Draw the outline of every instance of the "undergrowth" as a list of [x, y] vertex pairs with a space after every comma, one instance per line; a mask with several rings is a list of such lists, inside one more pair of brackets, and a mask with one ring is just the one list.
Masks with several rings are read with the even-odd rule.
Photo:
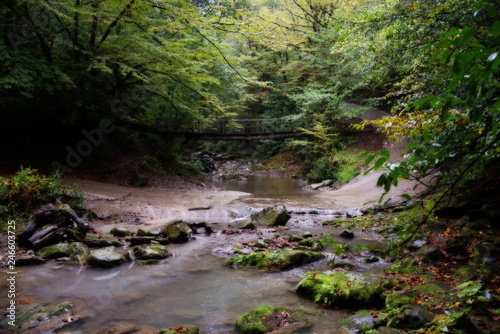
[[33, 212], [39, 207], [44, 204], [51, 203], [58, 199], [71, 206], [79, 206], [83, 201], [83, 195], [79, 188], [75, 186], [63, 186], [60, 182], [58, 173], [47, 176], [40, 175], [36, 169], [22, 167], [17, 173], [8, 178], [0, 177], [0, 233], [5, 233], [7, 226], [7, 221], [14, 220], [19, 224], [15, 224], [19, 228], [21, 223], [28, 220]]

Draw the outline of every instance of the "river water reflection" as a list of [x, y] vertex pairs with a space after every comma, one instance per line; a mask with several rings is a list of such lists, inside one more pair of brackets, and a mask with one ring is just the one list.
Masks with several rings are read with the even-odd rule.
[[211, 182], [217, 186], [226, 190], [231, 190], [251, 193], [253, 197], [261, 197], [278, 199], [297, 198], [304, 198], [312, 195], [313, 192], [301, 189], [306, 185], [298, 179], [294, 178], [273, 177], [257, 176], [250, 175], [249, 178], [224, 180], [222, 179], [215, 179]]

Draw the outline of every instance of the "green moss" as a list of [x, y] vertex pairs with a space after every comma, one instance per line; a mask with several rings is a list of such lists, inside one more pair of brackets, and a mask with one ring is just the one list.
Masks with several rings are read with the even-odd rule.
[[289, 318], [289, 322], [294, 323], [296, 323], [304, 321], [308, 318], [307, 317], [305, 313], [299, 311], [291, 314]]
[[385, 269], [386, 272], [394, 272], [399, 273], [410, 274], [421, 271], [421, 269], [417, 262], [411, 258], [406, 258], [404, 259], [396, 262]]
[[265, 255], [263, 252], [254, 252], [250, 254], [242, 256], [232, 257], [227, 260], [225, 264], [228, 266], [251, 266], [262, 267], [262, 261]]
[[[333, 306], [338, 305], [354, 307], [364, 307], [368, 306], [375, 307], [384, 305], [386, 295], [386, 291], [396, 284], [396, 278], [358, 273], [350, 272], [340, 272], [329, 275], [323, 274], [317, 275], [313, 273], [309, 273], [307, 277], [300, 282], [295, 289], [297, 293], [315, 301], [320, 302], [328, 306]], [[403, 280], [402, 284], [405, 284]]]
[[[20, 306], [18, 310], [19, 310], [16, 314], [16, 323], [15, 321], [16, 326], [20, 326], [30, 321], [35, 320], [34, 317], [36, 315], [43, 312], [44, 308], [44, 305], [40, 303], [30, 303], [32, 304], [28, 304]], [[1, 322], [0, 323], [4, 324], [3, 328], [8, 328], [6, 324], [6, 322], [10, 318], [6, 318]]]
[[[58, 317], [62, 321], [66, 314], [70, 315], [73, 314], [73, 304], [66, 302], [61, 302], [63, 303], [47, 306], [40, 303], [23, 304], [17, 305], [18, 311], [16, 317], [15, 323], [17, 327], [13, 329], [12, 333], [18, 333], [26, 331], [33, 328], [33, 325], [38, 326], [42, 326], [45, 322], [50, 322], [53, 318]], [[7, 328], [12, 328], [6, 324], [10, 319], [5, 317], [0, 323], [0, 327]]]
[[87, 236], [83, 240], [85, 244], [91, 247], [94, 247], [99, 248], [113, 246], [118, 247], [122, 246], [121, 242], [116, 238], [104, 238], [100, 235], [94, 234], [87, 234]]
[[307, 251], [297, 250], [278, 250], [280, 251], [264, 252], [254, 252], [248, 255], [233, 257], [226, 261], [226, 265], [231, 266], [254, 266], [258, 268], [277, 269], [282, 270], [291, 268], [319, 260], [325, 257], [322, 253]]
[[149, 259], [145, 260], [140, 260], [137, 262], [141, 265], [152, 265], [159, 264], [161, 260], [157, 259]]
[[324, 245], [322, 244], [320, 240], [313, 238], [307, 238], [302, 240], [297, 243], [301, 246], [304, 246], [309, 248], [312, 250], [317, 251], [322, 250], [324, 249]]
[[367, 333], [374, 330], [379, 327], [386, 324], [385, 320], [379, 316], [373, 316], [369, 310], [362, 310], [357, 312], [349, 318], [342, 321], [341, 326], [357, 332]]
[[110, 232], [111, 234], [118, 237], [123, 237], [133, 235], [134, 233], [126, 228], [122, 227], [115, 227], [110, 230]]
[[[286, 307], [262, 306], [244, 314], [237, 320], [235, 326], [241, 333], [246, 334], [262, 334], [270, 332], [273, 328], [263, 317], [272, 319], [274, 314], [288, 311]], [[299, 315], [296, 317], [299, 318]]]
[[162, 328], [159, 332], [159, 334], [197, 334], [201, 333], [200, 329], [198, 327], [194, 326], [189, 326], [187, 327], [170, 328], [168, 329]]
[[38, 252], [42, 258], [43, 259], [54, 259], [62, 257], [67, 257], [69, 256], [73, 253], [73, 249], [69, 244], [65, 243], [59, 243], [59, 244], [48, 246], [43, 248]]
[[386, 307], [389, 309], [402, 307], [411, 304], [421, 294], [427, 295], [431, 295], [439, 293], [443, 291], [440, 287], [433, 283], [428, 283], [423, 285], [417, 286], [410, 290], [404, 291], [397, 291], [388, 295], [386, 299]]
[[120, 265], [126, 261], [124, 256], [109, 250], [103, 249], [93, 250], [89, 255], [87, 261], [91, 266], [101, 268], [106, 268]]
[[169, 256], [168, 250], [167, 250], [166, 246], [160, 245], [149, 245], [145, 246], [134, 246], [133, 249], [135, 257], [138, 259], [144, 260], [155, 259], [157, 260], [165, 258]]
[[73, 309], [73, 305], [69, 303], [65, 302], [64, 303], [58, 304], [48, 308], [46, 311], [50, 318], [51, 317], [58, 316], [63, 314], [70, 313], [71, 313]]
[[87, 260], [89, 254], [89, 250], [87, 246], [84, 244], [79, 242], [75, 242], [70, 244], [73, 250], [73, 252], [70, 258], [70, 259], [71, 260], [66, 263], [71, 264], [79, 265], [83, 263]]

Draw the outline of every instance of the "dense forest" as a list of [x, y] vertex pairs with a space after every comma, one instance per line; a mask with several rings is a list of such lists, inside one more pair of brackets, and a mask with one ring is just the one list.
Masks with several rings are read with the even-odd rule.
[[[2, 164], [4, 168], [17, 169], [21, 163], [47, 171], [71, 172], [75, 170], [110, 165], [119, 157], [135, 152], [140, 156], [141, 164], [156, 172], [186, 176], [198, 174], [201, 168], [186, 152], [202, 149], [238, 152], [251, 144], [254, 156], [267, 158], [288, 150], [301, 160], [307, 177], [319, 181], [330, 178], [348, 180], [355, 174], [337, 152], [350, 142], [345, 129], [360, 129], [374, 125], [393, 140], [407, 140], [405, 159], [395, 164], [388, 151], [369, 153], [365, 162], [375, 169], [386, 169], [377, 184], [387, 191], [401, 179], [413, 178], [428, 186], [445, 187], [440, 201], [451, 196], [458, 185], [493, 174], [499, 155], [499, 66], [500, 25], [497, 1], [347, 1], [317, 0], [267, 1], [132, 1], [4, 1], [0, 7], [2, 40], [1, 55]], [[301, 130], [310, 137], [283, 141], [263, 140], [251, 143], [199, 143], [185, 140], [180, 133], [211, 126], [213, 119], [274, 118], [293, 120], [309, 119], [312, 126]], [[375, 120], [365, 120], [351, 126], [348, 121], [371, 107], [386, 110], [388, 116]], [[345, 108], [348, 102], [355, 102], [358, 108]], [[349, 158], [359, 164], [360, 155]]]
[[[387, 185], [412, 171], [424, 176], [439, 169], [444, 177], [456, 165], [464, 174], [474, 165], [483, 165], [498, 157], [498, 83], [500, 24], [498, 20], [498, 3], [486, 1], [334, 1], [330, 0], [248, 1], [10, 1], [1, 3], [1, 79], [2, 155], [5, 164], [23, 161], [47, 170], [59, 168], [67, 172], [80, 163], [91, 166], [112, 161], [114, 152], [135, 149], [145, 143], [152, 159], [161, 164], [176, 162], [183, 166], [183, 145], [177, 136], [161, 136], [162, 131], [190, 130], [208, 123], [214, 118], [281, 117], [296, 119], [311, 117], [314, 121], [313, 134], [318, 141], [296, 141], [287, 145], [305, 148], [311, 160], [321, 160], [338, 146], [336, 120], [357, 116], [363, 110], [342, 108], [345, 101], [392, 111], [392, 115], [375, 123], [394, 138], [409, 137], [411, 158], [403, 163], [386, 181]], [[73, 158], [72, 165], [64, 164], [65, 158], [81, 140], [91, 136], [96, 147], [79, 147], [86, 159]], [[267, 153], [280, 151], [272, 142], [259, 142]]]

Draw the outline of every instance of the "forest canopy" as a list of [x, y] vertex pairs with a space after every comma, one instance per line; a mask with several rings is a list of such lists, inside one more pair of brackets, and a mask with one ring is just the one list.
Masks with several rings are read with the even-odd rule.
[[[106, 138], [110, 147], [132, 146], [137, 135], [120, 122], [127, 118], [160, 130], [194, 129], [216, 117], [284, 117], [293, 119], [311, 117], [316, 121], [311, 133], [326, 143], [319, 155], [329, 154], [336, 147], [330, 136], [336, 133], [336, 120], [359, 115], [362, 109], [345, 109], [344, 102], [351, 102], [392, 111], [392, 115], [375, 122], [394, 138], [409, 137], [411, 158], [395, 168], [380, 157], [377, 167], [386, 166], [389, 170], [386, 178], [378, 183], [389, 188], [401, 177], [437, 175], [444, 179], [451, 173], [467, 173], [475, 163], [485, 164], [498, 157], [499, 87], [498, 80], [500, 33], [497, 2], [476, 0], [420, 1], [261, 0], [257, 1], [155, 1], [151, 0], [107, 1], [33, 1], [7, 0], [0, 5], [2, 39], [0, 46], [0, 105], [4, 138], [16, 138], [13, 145], [3, 147], [5, 156], [62, 155], [65, 147], [79, 140], [82, 130], [97, 128], [103, 119], [110, 119], [119, 129]], [[149, 136], [148, 144], [158, 146], [158, 140]]]

